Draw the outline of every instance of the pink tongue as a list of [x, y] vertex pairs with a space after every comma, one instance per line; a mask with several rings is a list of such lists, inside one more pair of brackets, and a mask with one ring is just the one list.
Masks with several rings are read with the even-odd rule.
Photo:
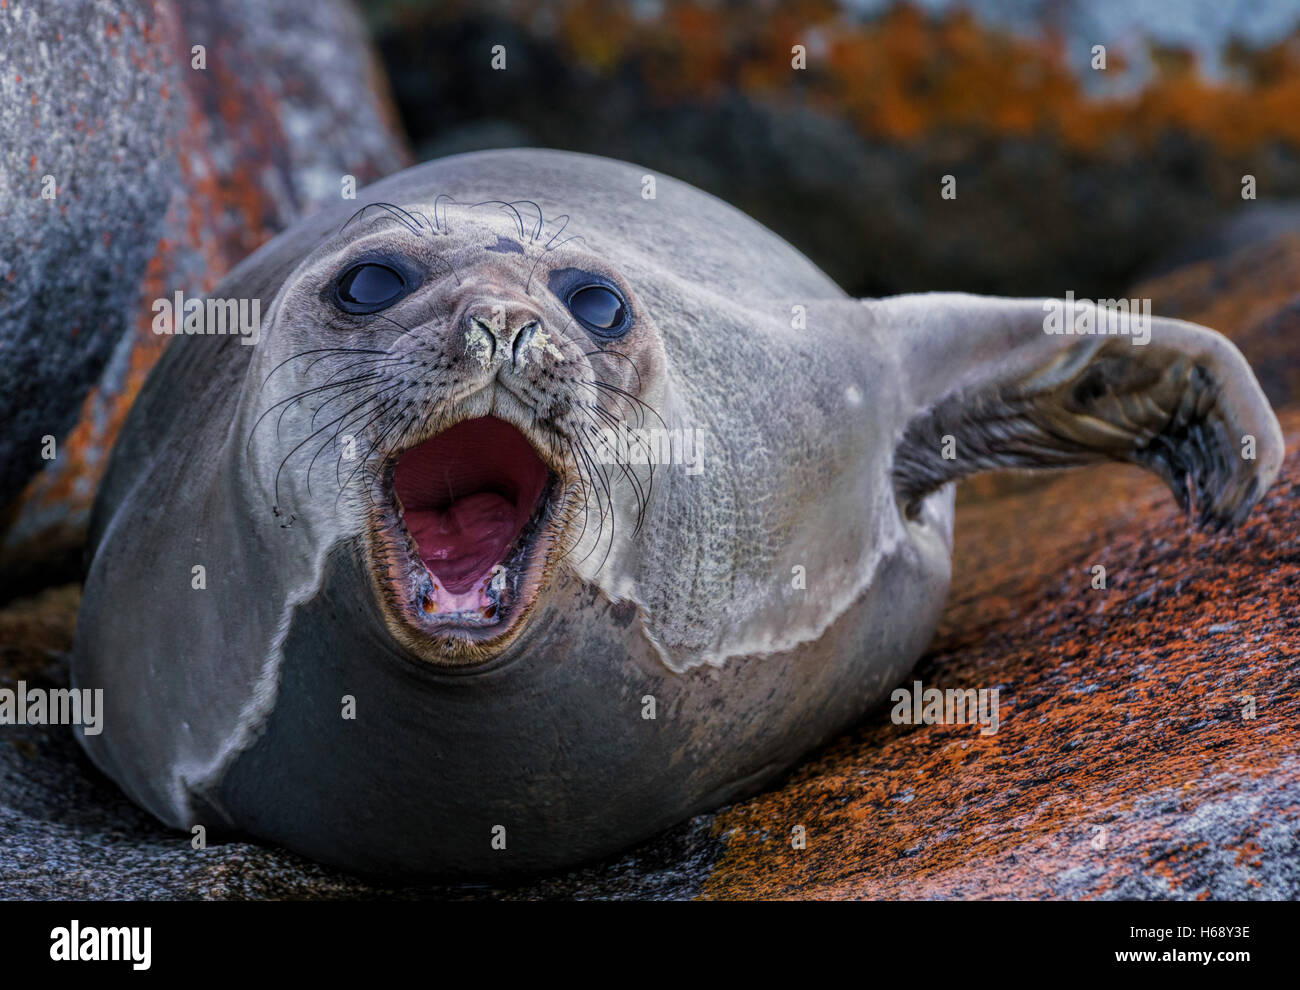
[[469, 590], [502, 559], [518, 528], [514, 505], [504, 497], [490, 492], [480, 492], [455, 501], [444, 510], [425, 508], [408, 509], [405, 513], [406, 523], [427, 566], [449, 591], [459, 594]]

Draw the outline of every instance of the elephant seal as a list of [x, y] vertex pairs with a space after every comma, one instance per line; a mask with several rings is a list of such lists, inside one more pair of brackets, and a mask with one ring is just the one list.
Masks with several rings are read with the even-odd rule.
[[117, 444], [92, 522], [93, 553], [75, 637], [74, 685], [105, 690], [102, 733], [80, 739], [92, 759], [137, 802], [172, 827], [238, 831], [360, 873], [413, 879], [552, 870], [613, 852], [686, 817], [751, 793], [859, 716], [905, 676], [931, 637], [948, 591], [955, 477], [982, 469], [1128, 460], [1155, 470], [1206, 526], [1240, 521], [1277, 473], [1283, 448], [1278, 424], [1242, 356], [1216, 332], [1167, 318], [1085, 334], [1071, 331], [1109, 319], [1096, 305], [1074, 304], [1084, 322], [1052, 327], [1051, 302], [943, 294], [853, 300], [782, 239], [719, 200], [682, 183], [624, 163], [549, 150], [474, 152], [421, 165], [371, 186], [359, 201], [300, 222], [244, 261], [212, 293], [219, 299], [259, 299], [264, 317], [255, 347], [225, 335], [178, 336], [148, 379]]

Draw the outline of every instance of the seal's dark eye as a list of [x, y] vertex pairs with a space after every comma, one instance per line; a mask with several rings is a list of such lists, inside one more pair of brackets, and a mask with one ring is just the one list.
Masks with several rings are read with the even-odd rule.
[[578, 289], [569, 296], [568, 307], [577, 319], [590, 331], [600, 336], [618, 336], [625, 331], [625, 308], [619, 296], [603, 285], [589, 285]]
[[358, 264], [346, 272], [338, 283], [336, 292], [339, 303], [345, 311], [358, 314], [372, 313], [385, 308], [395, 302], [405, 292], [406, 284], [402, 276], [391, 267], [371, 262]]

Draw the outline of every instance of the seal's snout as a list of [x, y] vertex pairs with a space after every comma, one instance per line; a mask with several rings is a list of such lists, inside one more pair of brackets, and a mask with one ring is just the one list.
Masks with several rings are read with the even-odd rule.
[[486, 370], [499, 363], [521, 367], [527, 360], [528, 350], [541, 326], [541, 315], [530, 306], [514, 301], [488, 299], [468, 307], [462, 322], [466, 355]]

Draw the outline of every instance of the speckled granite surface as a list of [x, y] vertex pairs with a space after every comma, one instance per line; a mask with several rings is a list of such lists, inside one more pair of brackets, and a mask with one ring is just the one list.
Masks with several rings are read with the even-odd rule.
[[[1295, 608], [1300, 572], [1300, 414], [1284, 418], [1289, 452], [1283, 476], [1248, 522], [1233, 536], [1205, 537], [1189, 529], [1158, 485], [1135, 473], [1113, 469], [1060, 478], [1045, 487], [959, 508], [959, 571], [942, 633], [914, 675], [928, 687], [1000, 687], [1000, 731], [986, 738], [969, 726], [894, 726], [880, 710], [772, 792], [718, 814], [713, 827], [725, 846], [702, 891], [714, 897], [939, 897], [1294, 898], [1300, 895], [1300, 615]], [[786, 839], [794, 823], [806, 826], [807, 849], [794, 852]], [[1092, 565], [1107, 568], [1107, 589], [1091, 588]]]

